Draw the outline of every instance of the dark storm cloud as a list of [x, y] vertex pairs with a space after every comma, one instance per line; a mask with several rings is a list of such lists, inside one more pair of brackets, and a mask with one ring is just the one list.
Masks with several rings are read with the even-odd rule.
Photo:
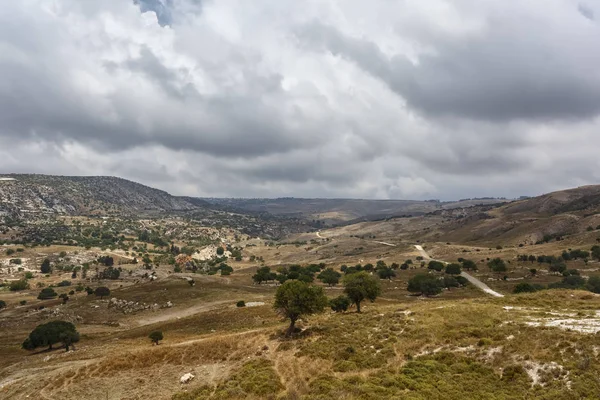
[[594, 18], [600, 11], [595, 3], [575, 0], [471, 1], [432, 0], [425, 2], [286, 0], [220, 1], [176, 0], [54, 0], [8, 1], [0, 18], [0, 171], [119, 175], [177, 193], [193, 195], [446, 198], [484, 195], [525, 194], [600, 180], [600, 162], [596, 162], [600, 124], [599, 25]]
[[452, 116], [489, 121], [593, 118], [600, 113], [600, 77], [596, 71], [600, 61], [600, 47], [595, 44], [600, 31], [598, 26], [555, 27], [537, 24], [534, 18], [511, 21], [510, 16], [491, 15], [484, 34], [457, 40], [438, 38], [433, 54], [423, 53], [415, 63], [403, 54], [385, 55], [376, 43], [360, 38], [349, 37], [333, 27], [317, 23], [309, 24], [298, 31], [298, 36], [311, 46], [320, 46], [321, 50], [349, 59], [374, 76], [384, 81], [389, 87], [407, 100], [411, 106], [433, 116]]

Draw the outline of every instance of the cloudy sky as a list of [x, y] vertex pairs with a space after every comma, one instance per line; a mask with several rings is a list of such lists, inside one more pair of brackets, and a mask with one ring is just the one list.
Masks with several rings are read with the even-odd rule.
[[278, 196], [443, 199], [471, 197], [532, 195], [579, 185], [600, 183], [600, 3], [596, 0], [302, 0], [5, 0], [0, 11], [0, 173], [25, 172], [71, 175], [115, 175], [180, 194], [203, 196], [272, 197]]

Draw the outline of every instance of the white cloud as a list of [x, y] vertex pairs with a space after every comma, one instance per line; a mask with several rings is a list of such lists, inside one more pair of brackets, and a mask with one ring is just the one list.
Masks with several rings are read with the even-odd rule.
[[0, 19], [0, 152], [0, 171], [117, 175], [181, 194], [209, 196], [279, 196], [413, 198], [452, 198], [491, 195], [517, 196], [597, 181], [598, 116], [600, 109], [600, 82], [595, 71], [600, 52], [595, 45], [600, 28], [593, 18], [600, 10], [568, 0], [529, 0], [512, 4], [497, 0], [438, 0], [427, 2], [284, 0], [194, 0], [148, 1], [142, 6], [120, 0], [25, 0], [5, 3]]

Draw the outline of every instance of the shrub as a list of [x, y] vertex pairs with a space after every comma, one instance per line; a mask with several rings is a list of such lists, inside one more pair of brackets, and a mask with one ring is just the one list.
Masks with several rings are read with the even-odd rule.
[[488, 267], [494, 272], [498, 272], [498, 273], [507, 271], [507, 268], [505, 262], [500, 258], [495, 258], [493, 259], [487, 263]]
[[440, 272], [440, 271], [444, 270], [444, 263], [437, 261], [433, 260], [428, 263], [428, 269], [433, 270]]
[[343, 312], [347, 311], [347, 310], [351, 304], [351, 300], [346, 296], [342, 295], [330, 300], [329, 301], [330, 308], [337, 313], [339, 312]]
[[24, 305], [28, 303], [27, 302], [26, 300], [22, 300], [18, 303], [22, 306]]
[[338, 284], [341, 277], [341, 274], [331, 268], [328, 268], [323, 271], [317, 276], [317, 279], [321, 280], [324, 284], [326, 284], [330, 286], [334, 286]]
[[33, 278], [33, 273], [29, 271], [27, 273], [26, 271], [24, 278], [28, 280]]
[[6, 255], [9, 256], [15, 253], [15, 250], [10, 248], [6, 250]]
[[442, 282], [437, 278], [428, 274], [418, 274], [409, 280], [408, 285], [408, 291], [415, 293], [419, 293], [426, 296], [430, 296], [435, 295], [441, 293], [442, 289]]
[[241, 300], [236, 303], [236, 307], [245, 307], [246, 305], [244, 300]]
[[98, 287], [94, 292], [97, 297], [101, 297], [102, 300], [103, 298], [103, 297], [111, 295], [110, 294], [110, 289], [107, 287]]
[[29, 284], [26, 279], [22, 279], [20, 280], [11, 282], [9, 286], [9, 290], [12, 291], [17, 291], [29, 289]]
[[451, 263], [446, 266], [445, 271], [446, 274], [455, 275], [460, 275], [461, 273], [461, 269], [460, 265], [455, 263]]
[[0, 300], [0, 309], [2, 309], [6, 308], [6, 302], [4, 300]]
[[390, 268], [386, 267], [380, 269], [379, 270], [378, 268], [377, 273], [380, 279], [387, 279], [391, 281], [392, 278], [396, 276], [396, 274], [394, 270]]
[[37, 297], [38, 299], [42, 300], [46, 300], [54, 298], [58, 296], [58, 294], [53, 290], [55, 289], [48, 287], [50, 288], [46, 288], [42, 289]]
[[586, 284], [587, 289], [595, 293], [600, 293], [600, 276], [593, 276], [588, 279], [587, 286]]
[[222, 256], [224, 253], [224, 248], [220, 246], [219, 246], [216, 251], [217, 255]]
[[59, 287], [64, 287], [71, 286], [71, 281], [67, 280], [64, 280], [60, 282], [56, 285]]
[[154, 331], [150, 333], [149, 338], [153, 344], [158, 345], [160, 340], [163, 340], [163, 333], [160, 331]]
[[541, 285], [536, 285], [525, 282], [522, 282], [515, 286], [514, 290], [513, 288], [513, 293], [517, 294], [520, 293], [531, 293], [539, 291], [544, 289], [545, 288]]

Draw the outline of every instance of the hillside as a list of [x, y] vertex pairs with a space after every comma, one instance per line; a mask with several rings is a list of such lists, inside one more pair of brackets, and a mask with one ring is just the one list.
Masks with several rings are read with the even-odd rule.
[[320, 221], [323, 225], [331, 225], [352, 223], [361, 220], [374, 220], [399, 216], [410, 216], [421, 215], [439, 210], [450, 209], [480, 205], [501, 203], [506, 201], [505, 199], [485, 198], [443, 202], [435, 200], [422, 201], [418, 200], [381, 200], [359, 199], [284, 198], [270, 199], [250, 199], [208, 198], [207, 201], [213, 204], [230, 207], [248, 212], [264, 212], [276, 215], [301, 217], [310, 220]]
[[172, 196], [166, 192], [123, 179], [114, 177], [89, 177], [34, 175], [3, 175], [4, 179], [0, 181], [0, 213], [14, 217], [32, 214], [101, 215], [110, 214], [133, 214], [146, 212], [167, 211], [188, 211], [204, 206], [205, 202], [193, 202], [188, 199]]

